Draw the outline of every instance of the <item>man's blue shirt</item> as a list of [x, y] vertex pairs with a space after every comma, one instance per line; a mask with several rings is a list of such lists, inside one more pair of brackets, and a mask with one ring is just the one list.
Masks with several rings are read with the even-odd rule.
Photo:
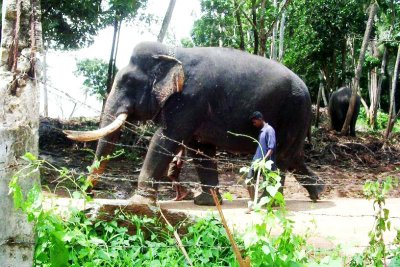
[[261, 130], [260, 133], [258, 140], [259, 144], [253, 158], [253, 162], [254, 161], [258, 159], [262, 159], [267, 153], [270, 149], [273, 151], [271, 158], [271, 160], [275, 162], [275, 154], [276, 142], [275, 131], [269, 124], [265, 123], [265, 124]]

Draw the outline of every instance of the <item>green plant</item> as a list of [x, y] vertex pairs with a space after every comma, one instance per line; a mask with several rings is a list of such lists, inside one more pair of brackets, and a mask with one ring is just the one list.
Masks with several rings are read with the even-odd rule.
[[[174, 239], [173, 234], [174, 229], [163, 224], [155, 218], [147, 218], [125, 213], [121, 210], [116, 211], [113, 220], [107, 221], [89, 217], [82, 211], [71, 206], [62, 216], [55, 206], [47, 209], [43, 208], [44, 200], [40, 186], [36, 185], [24, 196], [21, 188], [18, 183], [19, 179], [29, 179], [30, 173], [36, 171], [44, 165], [52, 168], [56, 168], [45, 161], [36, 159], [32, 154], [28, 153], [23, 158], [29, 163], [22, 170], [16, 173], [9, 185], [10, 192], [13, 196], [15, 208], [19, 209], [27, 215], [29, 220], [34, 223], [37, 239], [34, 257], [34, 266], [178, 266], [187, 266], [185, 260]], [[196, 266], [237, 266], [234, 255], [223, 227], [217, 219], [210, 217], [199, 221], [188, 228], [188, 232], [182, 239], [184, 246], [188, 248], [189, 257], [195, 262]], [[86, 201], [91, 201], [84, 191], [87, 187], [86, 180], [75, 179], [74, 174], [63, 167], [59, 171], [60, 180], [68, 179], [76, 184], [76, 190], [71, 193], [72, 198], [82, 198]], [[89, 172], [96, 168], [100, 161], [87, 168]], [[108, 157], [101, 160], [109, 159]]]
[[349, 265], [353, 267], [364, 266], [387, 266], [386, 260], [391, 252], [388, 250], [384, 241], [383, 234], [391, 229], [391, 223], [389, 219], [389, 210], [384, 207], [386, 198], [388, 194], [393, 188], [398, 186], [398, 180], [388, 177], [387, 179], [381, 182], [377, 181], [367, 181], [364, 186], [364, 194], [367, 199], [372, 199], [375, 213], [374, 217], [375, 221], [373, 229], [369, 233], [369, 247], [361, 254], [356, 254], [352, 259]]
[[[383, 110], [378, 110], [376, 122], [376, 130], [382, 130], [386, 129], [388, 121], [388, 114], [382, 111]], [[357, 125], [362, 125], [364, 128], [371, 129], [365, 108], [364, 107], [360, 107], [360, 111], [357, 122]], [[394, 127], [393, 131], [395, 132], [399, 132], [400, 130], [400, 122], [397, 122]]]

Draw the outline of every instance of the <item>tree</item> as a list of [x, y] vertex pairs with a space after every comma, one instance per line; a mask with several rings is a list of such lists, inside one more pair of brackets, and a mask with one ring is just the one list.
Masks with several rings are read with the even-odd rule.
[[377, 12], [377, 4], [375, 0], [372, 0], [369, 9], [369, 15], [367, 25], [365, 31], [363, 40], [360, 53], [357, 67], [355, 71], [355, 76], [352, 83], [352, 95], [350, 101], [348, 110], [346, 116], [346, 118], [341, 131], [341, 134], [347, 134], [349, 130], [351, 119], [353, 115], [359, 89], [360, 80], [362, 68], [364, 62], [366, 50], [367, 49], [368, 41], [372, 28], [373, 24], [373, 20]]
[[385, 136], [384, 137], [386, 141], [389, 137], [392, 131], [394, 125], [396, 121], [400, 114], [400, 110], [395, 116], [396, 111], [395, 110], [395, 96], [399, 73], [400, 57], [400, 45], [399, 45], [396, 59], [395, 64], [394, 72], [392, 80], [392, 87], [390, 97], [390, 101], [389, 116], [387, 128], [385, 132]]
[[[344, 83], [345, 78], [353, 74], [347, 71], [351, 58], [347, 57], [346, 50], [342, 48], [350, 37], [358, 36], [363, 33], [364, 29], [365, 15], [363, 7], [357, 0], [292, 0], [286, 11], [286, 15], [287, 19], [285, 33], [285, 57], [283, 61], [285, 65], [292, 69], [304, 79], [310, 90], [311, 95], [315, 100], [319, 87], [320, 81], [319, 77], [321, 70], [323, 74], [325, 88], [322, 89], [323, 96], [325, 91], [331, 92]], [[359, 44], [358, 39], [355, 39], [357, 48]]]
[[81, 1], [75, 0], [68, 1], [58, 0], [41, 0], [43, 36], [44, 40], [43, 67], [44, 71], [43, 76], [44, 108], [44, 115], [48, 116], [47, 81], [47, 49], [54, 49], [67, 50], [78, 49], [90, 45], [93, 41], [99, 30], [105, 26], [102, 14], [102, 0], [85, 0]]
[[140, 7], [145, 7], [147, 0], [138, 0], [134, 1], [130, 0], [108, 0], [108, 9], [104, 13], [106, 17], [105, 21], [106, 25], [112, 25], [114, 29], [112, 43], [108, 66], [106, 92], [108, 95], [111, 90], [112, 85], [116, 72], [116, 59], [118, 51], [119, 34], [122, 23], [131, 21], [138, 15], [138, 11]]
[[71, 0], [67, 1], [61, 0], [41, 0], [42, 14], [43, 35], [45, 47], [48, 48], [65, 50], [78, 49], [90, 45], [93, 41], [99, 30], [103, 28], [105, 24], [101, 0]]
[[175, 6], [176, 0], [170, 0], [170, 2], [167, 10], [163, 21], [162, 26], [158, 35], [157, 40], [162, 43], [168, 28], [172, 15], [173, 11]]
[[2, 266], [32, 266], [35, 244], [33, 225], [26, 216], [14, 207], [14, 202], [11, 195], [7, 195], [9, 184], [17, 172], [28, 175], [30, 179], [22, 179], [18, 182], [23, 192], [16, 192], [21, 197], [26, 195], [28, 190], [35, 185], [40, 187], [39, 172], [32, 168], [23, 168], [26, 164], [22, 158], [27, 151], [31, 152], [28, 157], [33, 158], [38, 156], [39, 101], [38, 80], [40, 76], [40, 68], [38, 68], [36, 59], [42, 48], [40, 13], [40, 2], [36, 0], [12, 0], [2, 2], [4, 10], [1, 40], [1, 67], [0, 96], [2, 100], [0, 104], [0, 109], [7, 112], [2, 113], [2, 127], [0, 127], [0, 142], [1, 146], [0, 161], [1, 178], [0, 184], [0, 220], [2, 224], [0, 232], [1, 247], [0, 252], [0, 261]]
[[75, 71], [75, 75], [78, 76], [80, 75], [84, 77], [83, 85], [85, 89], [91, 95], [93, 95], [105, 102], [107, 93], [106, 91], [107, 85], [108, 63], [101, 59], [94, 58], [96, 59], [88, 59], [78, 60], [76, 66], [77, 64], [77, 70]]

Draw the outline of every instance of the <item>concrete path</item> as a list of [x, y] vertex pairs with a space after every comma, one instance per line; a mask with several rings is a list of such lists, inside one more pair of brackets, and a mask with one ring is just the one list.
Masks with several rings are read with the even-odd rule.
[[[289, 212], [289, 218], [295, 222], [295, 232], [304, 234], [306, 232], [310, 234], [309, 242], [319, 248], [330, 249], [334, 249], [339, 245], [341, 245], [345, 253], [351, 254], [362, 251], [368, 244], [368, 233], [373, 227], [374, 222], [372, 201], [361, 199], [338, 198], [321, 201], [314, 203], [308, 201], [291, 199], [287, 200], [287, 209]], [[225, 216], [231, 228], [241, 232], [250, 225], [261, 221], [261, 216], [256, 213], [246, 214], [248, 199], [239, 199], [231, 202], [225, 201], [222, 207]], [[162, 207], [174, 211], [178, 211], [197, 216], [203, 216], [208, 213], [213, 212], [218, 216], [217, 208], [195, 206], [192, 201], [183, 201], [179, 202], [168, 201], [159, 203]], [[392, 243], [396, 234], [395, 229], [400, 229], [400, 198], [386, 200], [386, 206], [390, 211], [392, 230], [385, 235], [385, 243]], [[278, 228], [274, 234], [279, 234]]]

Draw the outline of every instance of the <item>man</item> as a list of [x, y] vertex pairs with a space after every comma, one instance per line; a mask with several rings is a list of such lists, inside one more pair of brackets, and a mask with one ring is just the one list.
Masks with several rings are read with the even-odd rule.
[[[275, 131], [269, 124], [265, 122], [262, 113], [256, 110], [249, 118], [252, 122], [253, 126], [260, 129], [260, 133], [258, 139], [258, 145], [252, 161], [253, 163], [258, 160], [267, 159], [271, 160], [275, 163], [272, 164], [272, 170], [276, 170], [275, 161], [276, 139], [275, 135]], [[248, 178], [254, 178], [254, 169], [252, 165], [248, 174]], [[249, 188], [250, 197], [253, 199], [254, 197], [254, 187]]]
[[[183, 162], [181, 158], [184, 152], [184, 148], [181, 148], [172, 161], [169, 165], [168, 173], [167, 175], [169, 179], [173, 182], [179, 182], [179, 176], [182, 168]], [[176, 197], [172, 200], [176, 201], [180, 201], [183, 200], [187, 196], [189, 192], [186, 188], [179, 184], [174, 184], [174, 187], [176, 191]]]

